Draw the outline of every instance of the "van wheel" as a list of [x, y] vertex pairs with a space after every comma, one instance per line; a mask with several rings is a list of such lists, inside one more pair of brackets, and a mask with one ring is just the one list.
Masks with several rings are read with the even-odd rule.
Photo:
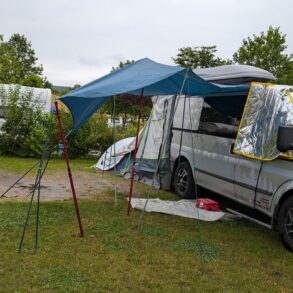
[[284, 244], [287, 249], [293, 252], [293, 197], [290, 197], [284, 201], [280, 209], [278, 219], [278, 229], [282, 240]]
[[190, 167], [188, 162], [184, 161], [179, 163], [175, 171], [174, 176], [174, 182], [173, 180], [174, 187], [176, 194], [185, 199], [191, 199], [195, 198], [195, 189], [193, 177], [191, 168]]

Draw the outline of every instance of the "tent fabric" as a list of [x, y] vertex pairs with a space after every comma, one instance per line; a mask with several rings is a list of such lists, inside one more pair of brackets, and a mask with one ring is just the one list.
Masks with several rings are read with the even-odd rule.
[[156, 96], [152, 97], [153, 108], [149, 119], [147, 123], [139, 145], [135, 169], [138, 176], [138, 180], [147, 183], [151, 179], [151, 184], [161, 188], [163, 183], [169, 180], [170, 168], [170, 162], [171, 128], [173, 123], [174, 109], [176, 101], [176, 95], [170, 95], [168, 96]]
[[109, 147], [100, 158], [96, 164], [94, 168], [106, 171], [112, 169], [120, 163], [126, 155], [132, 152], [135, 148], [135, 137], [129, 137], [118, 141]]
[[174, 96], [153, 96], [152, 99], [153, 106], [151, 114], [146, 126], [146, 131], [143, 133], [142, 140], [137, 153], [137, 159], [150, 159], [157, 160], [161, 145], [164, 139], [164, 135], [166, 131], [164, 128], [166, 119], [169, 118], [170, 112], [171, 103]]
[[73, 127], [72, 131], [76, 130], [84, 124], [96, 111], [100, 106], [108, 100], [110, 96], [126, 93], [136, 95], [140, 95], [142, 91], [145, 96], [162, 95], [173, 95], [181, 93], [187, 95], [202, 95], [206, 96], [223, 93], [248, 92], [248, 86], [231, 86], [221, 87], [208, 82], [195, 74], [191, 70], [185, 69], [181, 67], [165, 65], [157, 63], [147, 58], [140, 60], [102, 77], [75, 90], [60, 98], [70, 111], [73, 117]]

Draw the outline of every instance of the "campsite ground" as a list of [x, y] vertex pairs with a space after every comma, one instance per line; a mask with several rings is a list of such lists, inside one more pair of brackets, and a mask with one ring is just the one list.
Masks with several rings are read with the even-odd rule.
[[[141, 212], [134, 210], [129, 218], [126, 214], [126, 194], [128, 182], [109, 174], [104, 174], [102, 190], [99, 188], [102, 176], [89, 168], [95, 161], [81, 160], [73, 160], [73, 170], [79, 198], [82, 218], [85, 229], [85, 238], [78, 237], [78, 229], [69, 190], [64, 162], [59, 160], [53, 160], [49, 166], [42, 191], [45, 201], [41, 202], [40, 221], [40, 246], [37, 253], [33, 255], [34, 223], [35, 210], [33, 213], [22, 253], [17, 253], [22, 227], [26, 213], [28, 198], [21, 195], [29, 193], [26, 185], [33, 182], [33, 173], [15, 190], [10, 191], [10, 198], [0, 199], [0, 292], [73, 292], [215, 292], [293, 292], [293, 255], [284, 249], [277, 234], [243, 220], [208, 223], [160, 214], [145, 214], [143, 226], [138, 226]], [[33, 164], [33, 160], [0, 157], [0, 186], [1, 190]], [[176, 200], [175, 194], [154, 190], [150, 196]], [[144, 196], [148, 190], [147, 186], [136, 183], [134, 194]], [[112, 188], [115, 179], [118, 185], [118, 201], [115, 207]]]

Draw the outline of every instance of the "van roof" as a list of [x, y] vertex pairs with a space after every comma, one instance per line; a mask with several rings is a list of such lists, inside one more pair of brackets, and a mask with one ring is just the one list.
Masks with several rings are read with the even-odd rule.
[[216, 83], [223, 84], [246, 84], [255, 81], [264, 82], [268, 82], [276, 80], [273, 74], [263, 69], [248, 65], [223, 65], [219, 66], [210, 68], [202, 68], [193, 70], [194, 73], [198, 75], [205, 80]]

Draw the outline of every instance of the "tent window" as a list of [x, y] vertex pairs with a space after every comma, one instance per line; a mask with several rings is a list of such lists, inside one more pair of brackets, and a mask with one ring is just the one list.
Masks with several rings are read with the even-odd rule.
[[199, 133], [205, 134], [223, 137], [232, 138], [236, 138], [238, 127], [240, 122], [238, 117], [234, 117], [229, 115], [226, 115], [218, 111], [209, 104], [204, 102], [201, 115], [199, 129]]

